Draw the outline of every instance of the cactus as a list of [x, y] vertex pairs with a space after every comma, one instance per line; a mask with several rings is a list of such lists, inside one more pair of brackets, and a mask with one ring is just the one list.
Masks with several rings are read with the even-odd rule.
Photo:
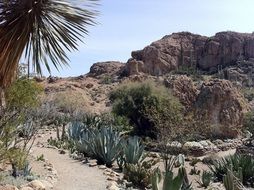
[[[191, 190], [191, 184], [189, 184], [189, 182], [185, 168], [183, 166], [179, 168], [177, 176], [174, 177], [173, 175], [173, 171], [171, 170], [166, 171], [164, 178], [162, 190]], [[151, 178], [152, 184], [152, 190], [159, 190], [159, 183], [161, 180], [161, 173], [159, 169], [158, 168], [154, 170], [154, 171]]]
[[201, 187], [207, 188], [210, 184], [213, 178], [213, 174], [211, 172], [203, 171], [203, 173], [202, 173], [200, 181], [197, 181]]
[[233, 171], [229, 169], [228, 168], [227, 174], [223, 176], [223, 184], [226, 189], [227, 190], [243, 190], [244, 188], [244, 187], [240, 180], [235, 176]]

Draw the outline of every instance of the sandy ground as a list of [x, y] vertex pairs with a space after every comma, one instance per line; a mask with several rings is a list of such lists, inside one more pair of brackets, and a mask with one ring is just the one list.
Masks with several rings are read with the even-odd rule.
[[[74, 160], [69, 157], [68, 153], [64, 154], [60, 154], [57, 150], [49, 148], [42, 148], [35, 145], [32, 149], [32, 154], [35, 158], [43, 154], [45, 159], [52, 164], [54, 169], [57, 171], [58, 181], [54, 185], [54, 190], [105, 190], [107, 185], [106, 178], [103, 174], [103, 172], [96, 167], [90, 167], [87, 165], [83, 164], [79, 161]], [[48, 137], [44, 137], [37, 140], [43, 143], [48, 139]]]
[[[54, 131], [51, 135], [49, 132], [45, 132], [42, 136], [37, 138], [35, 144], [32, 149], [32, 154], [35, 158], [43, 154], [46, 160], [53, 165], [53, 167], [57, 172], [58, 180], [54, 183], [54, 190], [105, 190], [107, 185], [106, 177], [103, 175], [103, 171], [95, 167], [91, 167], [79, 161], [74, 160], [68, 156], [68, 152], [65, 154], [59, 154], [58, 150], [52, 148], [48, 148], [36, 146], [37, 142], [47, 145], [47, 140], [52, 136], [54, 139], [55, 137]], [[200, 188], [197, 182], [200, 178], [198, 175], [188, 175], [189, 179], [192, 184], [194, 189], [204, 189]], [[235, 153], [235, 150], [227, 150], [229, 151], [220, 152], [216, 153], [217, 156], [222, 157]], [[201, 171], [208, 170], [208, 166], [200, 162], [196, 164], [196, 168]], [[35, 167], [36, 172], [42, 175], [45, 174], [45, 168], [41, 167]], [[186, 161], [185, 166], [188, 174], [193, 167]], [[163, 170], [163, 162], [161, 162], [157, 165]], [[178, 167], [173, 170], [177, 173]], [[201, 159], [204, 157], [198, 157]], [[35, 165], [39, 165], [37, 162]]]

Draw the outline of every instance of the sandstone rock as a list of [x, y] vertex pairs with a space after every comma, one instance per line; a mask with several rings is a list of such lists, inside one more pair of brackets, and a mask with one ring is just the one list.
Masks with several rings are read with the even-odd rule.
[[90, 164], [89, 162], [89, 167], [93, 167], [97, 166], [97, 163], [95, 162], [91, 162]]
[[144, 48], [143, 50], [133, 51], [132, 54], [132, 58], [126, 63], [126, 72], [130, 75], [141, 73], [145, 73], [157, 76], [158, 75], [162, 75], [176, 69], [180, 66], [188, 66], [212, 72], [218, 72], [220, 69], [230, 65], [236, 65], [238, 61], [245, 60], [249, 60], [254, 57], [254, 53], [253, 49], [254, 43], [254, 33], [250, 34], [233, 32], [220, 32], [211, 37], [202, 36], [186, 32], [179, 32], [168, 35]]
[[44, 180], [40, 180], [43, 185], [44, 185], [46, 189], [53, 189], [53, 184], [48, 181]]
[[18, 190], [18, 188], [12, 185], [3, 185], [5, 186], [0, 186], [0, 190]]
[[105, 165], [101, 165], [97, 167], [100, 169], [103, 170], [107, 168]]
[[223, 184], [218, 182], [216, 183], [211, 183], [208, 189], [211, 188], [209, 189], [216, 190], [225, 190], [225, 188]]
[[119, 190], [119, 187], [118, 187], [116, 182], [113, 181], [109, 183], [106, 188], [110, 190]]
[[33, 188], [25, 186], [26, 187], [21, 187], [21, 189], [19, 190], [35, 190]]
[[33, 188], [35, 190], [45, 190], [46, 188], [44, 184], [40, 181], [39, 180], [35, 180], [31, 182], [26, 185], [27, 186]]
[[207, 120], [213, 128], [211, 130], [212, 135], [217, 136], [232, 138], [237, 136], [241, 128], [243, 119], [244, 112], [246, 111], [247, 105], [246, 101], [236, 88], [235, 89], [230, 81], [217, 79], [212, 79], [214, 80], [207, 81], [202, 84], [200, 91], [196, 99], [195, 105], [193, 107], [197, 115], [204, 120]]
[[188, 150], [189, 149], [203, 149], [204, 148], [199, 142], [191, 141], [189, 142], [184, 143], [183, 148], [184, 149]]
[[187, 109], [191, 107], [192, 105], [196, 100], [197, 96], [199, 92], [197, 88], [194, 84], [191, 78], [188, 77], [184, 75], [177, 76], [172, 75], [174, 76], [169, 77], [164, 80], [165, 85], [171, 89], [172, 89], [174, 95], [179, 98], [180, 101]]
[[200, 156], [204, 155], [205, 151], [204, 147], [198, 142], [192, 141], [190, 142], [188, 142], [184, 143], [183, 147], [182, 147], [184, 151], [185, 151], [190, 154], [196, 156]]
[[101, 62], [93, 64], [91, 68], [90, 69], [90, 73], [89, 71], [88, 76], [92, 77], [96, 77], [97, 78], [101, 76], [102, 75], [112, 76], [116, 75], [120, 75], [124, 66], [124, 64], [120, 62], [114, 61], [110, 61], [106, 62]]

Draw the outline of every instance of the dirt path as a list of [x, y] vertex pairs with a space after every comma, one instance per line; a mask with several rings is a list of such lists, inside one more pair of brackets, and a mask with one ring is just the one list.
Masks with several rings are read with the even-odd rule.
[[[49, 148], [42, 148], [35, 146], [32, 149], [32, 153], [34, 157], [40, 156], [42, 153], [44, 156], [57, 172], [58, 180], [54, 185], [54, 190], [105, 190], [107, 185], [106, 178], [103, 174], [103, 172], [96, 167], [90, 167], [87, 165], [83, 164], [79, 161], [76, 161], [69, 157], [68, 153], [64, 154], [59, 154], [57, 150]], [[40, 140], [44, 141], [44, 138]]]

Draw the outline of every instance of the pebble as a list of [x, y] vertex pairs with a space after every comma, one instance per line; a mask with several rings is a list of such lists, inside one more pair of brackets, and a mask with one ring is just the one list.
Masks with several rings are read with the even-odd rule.
[[89, 163], [89, 167], [93, 167], [97, 166], [97, 163]]
[[101, 165], [97, 167], [100, 169], [103, 170], [107, 168], [105, 165]]

